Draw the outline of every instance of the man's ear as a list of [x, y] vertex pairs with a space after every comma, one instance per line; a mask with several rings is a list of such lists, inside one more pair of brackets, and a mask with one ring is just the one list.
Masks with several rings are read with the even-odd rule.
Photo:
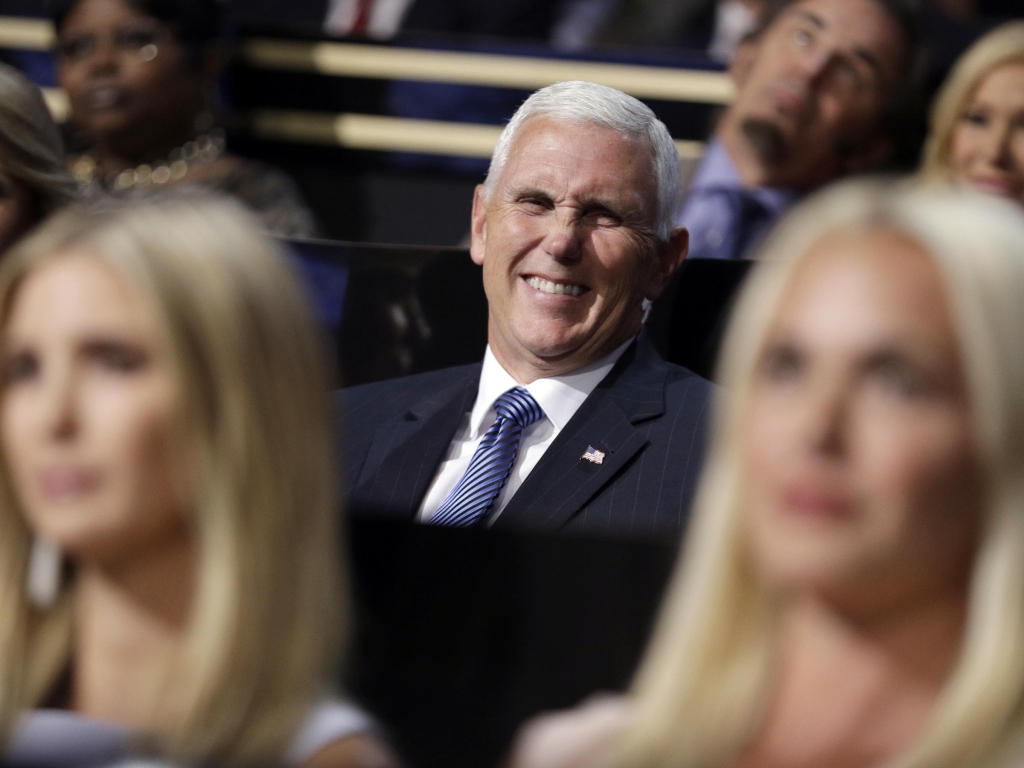
[[484, 187], [481, 183], [475, 189], [472, 207], [471, 222], [471, 234], [470, 254], [473, 261], [479, 265], [483, 265], [487, 232], [486, 222], [487, 206], [486, 201], [487, 193]]
[[860, 143], [858, 146], [843, 154], [840, 161], [846, 174], [856, 174], [868, 172], [882, 166], [891, 159], [895, 151], [895, 142], [890, 137], [880, 133], [876, 134]]
[[760, 38], [748, 39], [741, 42], [728, 66], [727, 71], [736, 89], [741, 88], [746, 81], [751, 71], [759, 49]]
[[687, 256], [689, 243], [689, 233], [685, 227], [675, 227], [672, 232], [667, 242], [659, 246], [656, 252], [657, 263], [646, 293], [646, 298], [653, 301], [660, 296], [665, 287]]

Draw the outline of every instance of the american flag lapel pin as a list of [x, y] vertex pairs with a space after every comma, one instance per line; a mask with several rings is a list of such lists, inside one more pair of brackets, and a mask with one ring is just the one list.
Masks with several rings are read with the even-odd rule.
[[603, 451], [596, 450], [593, 446], [588, 445], [586, 451], [582, 454], [581, 459], [586, 460], [596, 465], [602, 465], [606, 455]]

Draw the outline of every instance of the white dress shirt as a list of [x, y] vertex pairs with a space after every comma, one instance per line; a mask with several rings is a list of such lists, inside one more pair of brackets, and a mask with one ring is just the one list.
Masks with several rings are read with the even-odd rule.
[[417, 515], [418, 522], [429, 521], [465, 473], [478, 446], [497, 417], [493, 404], [504, 393], [518, 386], [524, 386], [540, 406], [546, 416], [523, 430], [515, 465], [490, 514], [488, 524], [494, 521], [555, 439], [590, 394], [609, 373], [621, 355], [632, 342], [631, 338], [605, 358], [583, 368], [562, 376], [538, 379], [528, 385], [520, 385], [499, 363], [488, 346], [484, 358], [477, 397], [473, 408], [463, 419], [446, 455], [434, 477]]

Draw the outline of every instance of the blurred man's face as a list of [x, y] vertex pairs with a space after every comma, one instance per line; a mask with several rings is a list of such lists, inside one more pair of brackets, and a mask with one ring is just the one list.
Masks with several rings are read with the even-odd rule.
[[725, 119], [736, 137], [766, 170], [768, 178], [758, 180], [761, 184], [810, 189], [847, 173], [865, 169], [884, 161], [891, 147], [877, 132], [878, 122], [904, 66], [906, 47], [898, 22], [875, 0], [802, 0], [787, 7], [759, 39], [742, 47], [731, 69], [737, 84], [737, 96]]

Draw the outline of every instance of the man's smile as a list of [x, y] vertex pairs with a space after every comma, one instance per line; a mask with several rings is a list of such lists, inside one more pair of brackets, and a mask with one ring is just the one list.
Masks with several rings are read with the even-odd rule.
[[576, 297], [590, 290], [589, 287], [579, 284], [572, 283], [568, 281], [554, 281], [534, 275], [528, 275], [523, 277], [525, 281], [531, 288], [548, 294], [565, 295]]

